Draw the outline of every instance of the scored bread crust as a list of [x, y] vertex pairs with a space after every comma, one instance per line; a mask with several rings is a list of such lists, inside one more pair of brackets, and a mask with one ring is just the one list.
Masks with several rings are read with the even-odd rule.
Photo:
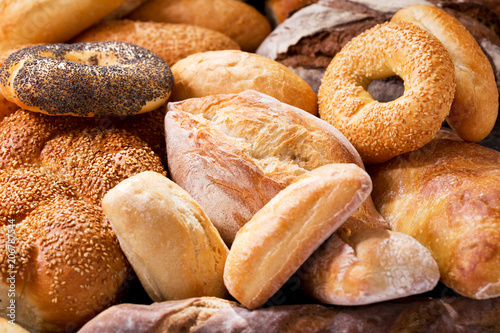
[[[324, 121], [302, 110], [280, 102], [272, 97], [253, 91], [247, 91], [239, 94], [208, 96], [169, 104], [165, 121], [168, 164], [171, 178], [189, 193], [204, 209], [227, 243], [231, 243], [237, 231], [263, 206], [280, 191], [304, 173], [326, 164], [335, 163], [354, 163], [363, 168], [363, 164], [357, 152], [342, 134]], [[384, 228], [386, 224], [373, 206], [370, 198], [353, 214], [368, 226]]]
[[403, 9], [395, 13], [391, 20], [393, 22], [399, 22], [403, 21], [413, 23], [427, 31], [439, 39], [450, 55], [454, 65], [456, 80], [456, 87], [454, 99], [447, 120], [448, 124], [454, 129], [461, 138], [467, 141], [476, 142], [483, 140], [492, 130], [497, 118], [499, 105], [498, 101], [499, 95], [493, 70], [490, 62], [474, 38], [458, 20], [437, 7], [428, 5], [414, 5]]
[[372, 187], [370, 178], [363, 169], [354, 164], [337, 163], [322, 166], [302, 175], [280, 192], [254, 215], [238, 232], [229, 252], [224, 271], [224, 282], [232, 296], [249, 309], [257, 308], [265, 303], [292, 275], [319, 246], [368, 198]]
[[118, 238], [120, 245], [149, 296], [156, 302], [200, 296], [209, 296], [226, 297], [227, 293], [222, 277], [228, 250], [221, 237], [200, 206], [181, 188], [163, 175], [156, 172], [146, 171], [126, 179], [105, 194], [102, 204], [103, 210]]
[[500, 197], [500, 152], [471, 143], [449, 138], [450, 134], [445, 133], [418, 150], [400, 156], [383, 164], [369, 167], [368, 170], [374, 182], [373, 199], [378, 209], [390, 224], [392, 229], [412, 236], [429, 249], [439, 265], [442, 282], [460, 294], [471, 298], [482, 299], [500, 296]]
[[74, 38], [71, 42], [107, 41], [106, 40], [127, 42], [144, 47], [158, 54], [169, 66], [173, 66], [177, 61], [190, 55], [199, 52], [229, 49], [240, 49], [239, 45], [226, 35], [217, 31], [194, 25], [157, 22], [147, 22], [135, 21], [123, 19], [119, 20], [104, 21], [88, 29]]

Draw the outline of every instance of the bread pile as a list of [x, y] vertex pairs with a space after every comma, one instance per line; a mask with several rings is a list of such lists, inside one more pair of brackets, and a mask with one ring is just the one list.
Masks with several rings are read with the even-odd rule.
[[[28, 2], [7, 1], [0, 4], [0, 170], [0, 268], [0, 330], [40, 332], [213, 332], [428, 331], [500, 331], [500, 144], [495, 135], [499, 103], [500, 15], [496, 3], [459, 1], [275, 0], [256, 3], [234, 0], [164, 0], [68, 1], [47, 0]], [[20, 102], [12, 90], [22, 84], [30, 104], [57, 105], [61, 109], [49, 115]], [[166, 85], [158, 88], [145, 72], [132, 76], [135, 58], [147, 62]], [[88, 79], [68, 71], [76, 65], [87, 73], [110, 72], [113, 80], [95, 79], [87, 91]], [[120, 96], [99, 114], [93, 106], [100, 96]], [[162, 104], [139, 115], [126, 109], [155, 102]], [[43, 78], [62, 71], [64, 83], [55, 86]], [[141, 97], [165, 87], [164, 100]], [[68, 101], [87, 101], [76, 111]], [[1, 90], [8, 78], [14, 88]], [[33, 51], [36, 59], [23, 59]], [[133, 90], [137, 95], [122, 101]], [[112, 46], [116, 52], [100, 52]], [[132, 78], [127, 85], [121, 75]]]

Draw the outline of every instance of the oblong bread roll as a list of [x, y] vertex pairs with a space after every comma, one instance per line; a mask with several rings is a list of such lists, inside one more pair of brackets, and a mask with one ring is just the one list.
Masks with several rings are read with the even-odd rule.
[[365, 200], [369, 196], [371, 189], [371, 180], [367, 173], [355, 164], [342, 164], [325, 165], [301, 176], [293, 183], [280, 192], [260, 210], [238, 232], [228, 255], [224, 272], [224, 282], [231, 295], [248, 308], [256, 308], [264, 304], [293, 274], [321, 243], [333, 233]]
[[7, 0], [0, 2], [0, 50], [5, 50], [19, 44], [42, 43], [56, 43], [65, 42], [97, 22], [119, 7], [126, 0], [111, 0], [107, 1], [87, 0], [78, 1], [56, 0], [41, 0], [33, 1], [29, 0], [23, 1]]
[[254, 52], [256, 49], [271, 31], [271, 26], [265, 16], [252, 6], [239, 1], [229, 0], [149, 0], [129, 15], [128, 18], [135, 20], [191, 24], [200, 26], [224, 33], [239, 44], [242, 49], [249, 52]]
[[102, 207], [118, 238], [121, 247], [135, 271], [146, 291], [155, 302], [199, 296], [212, 296], [223, 297], [227, 295], [222, 278], [224, 264], [228, 251], [226, 246], [200, 206], [181, 188], [163, 175], [154, 172], [146, 171], [126, 179], [110, 190], [104, 197]]
[[432, 290], [438, 282], [440, 276], [438, 267], [430, 252], [415, 239], [403, 233], [380, 229], [365, 229], [356, 232], [349, 237], [346, 242], [336, 233], [329, 238], [303, 265], [300, 269], [300, 276], [304, 290], [311, 296], [323, 303], [354, 306], [375, 303], [408, 296], [425, 292]]
[[171, 68], [176, 81], [169, 101], [177, 101], [197, 97], [202, 97], [210, 95], [239, 93], [248, 90], [254, 90], [271, 96], [283, 102], [297, 107], [315, 115], [317, 114], [317, 96], [310, 86], [301, 78], [285, 66], [275, 61], [256, 54], [235, 50], [207, 51], [191, 55], [179, 61]]

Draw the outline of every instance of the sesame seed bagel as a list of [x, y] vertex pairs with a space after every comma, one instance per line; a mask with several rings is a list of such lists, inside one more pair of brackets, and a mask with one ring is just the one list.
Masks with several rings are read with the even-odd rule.
[[[353, 39], [335, 56], [327, 68], [318, 93], [320, 117], [339, 129], [353, 144], [366, 164], [380, 163], [400, 154], [419, 148], [431, 140], [440, 128], [450, 109], [455, 90], [455, 80], [453, 64], [447, 51], [437, 39], [423, 30], [412, 24], [403, 22], [397, 23], [388, 22], [374, 27], [364, 32]], [[399, 75], [405, 82], [404, 95], [395, 100], [385, 103], [377, 102], [366, 90], [371, 81], [392, 76]]]
[[498, 92], [494, 73], [490, 62], [474, 38], [464, 26], [455, 18], [439, 8], [429, 5], [412, 5], [397, 12], [390, 21], [397, 22], [401, 21], [410, 22], [417, 25], [438, 38], [449, 53], [455, 66], [456, 84], [455, 95], [447, 121], [457, 134], [466, 141], [477, 142], [482, 140], [490, 133], [494, 126], [498, 115]]
[[170, 68], [158, 55], [142, 47], [122, 42], [95, 42], [91, 43], [59, 44], [38, 45], [22, 49], [10, 55], [0, 69], [0, 91], [6, 98], [24, 109], [51, 115], [70, 115], [86, 117], [99, 116], [125, 116], [154, 110], [166, 102], [173, 86], [173, 78]]

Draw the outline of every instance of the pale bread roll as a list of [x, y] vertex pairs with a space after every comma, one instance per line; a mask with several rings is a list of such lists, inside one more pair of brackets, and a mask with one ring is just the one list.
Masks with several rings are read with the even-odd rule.
[[415, 239], [405, 234], [394, 231], [379, 229], [365, 229], [354, 233], [348, 237], [339, 237], [337, 233], [331, 236], [304, 264], [300, 269], [302, 285], [308, 294], [323, 303], [341, 305], [361, 305], [385, 301], [430, 291], [437, 285], [440, 276], [438, 267], [430, 252]]
[[271, 31], [271, 27], [265, 16], [249, 4], [233, 0], [149, 0], [129, 15], [128, 18], [136, 20], [175, 23], [183, 23], [201, 26], [207, 28], [224, 33], [239, 44], [242, 50], [253, 52], [267, 36]]
[[105, 195], [102, 205], [105, 214], [110, 221], [124, 252], [148, 294], [155, 302], [199, 296], [211, 296], [224, 297], [227, 293], [223, 283], [222, 276], [228, 249], [200, 206], [181, 188], [163, 175], [148, 171], [136, 175], [118, 184]]
[[256, 308], [264, 304], [293, 274], [315, 250], [324, 241], [366, 200], [371, 192], [371, 180], [364, 170], [357, 165], [341, 163], [322, 166], [297, 178], [297, 180], [279, 193], [260, 210], [239, 230], [228, 255], [224, 272], [224, 282], [232, 296], [248, 308]]
[[317, 114], [317, 96], [310, 86], [299, 76], [283, 65], [275, 61], [256, 54], [235, 50], [223, 50], [217, 51], [203, 52], [191, 55], [179, 61], [172, 68], [175, 84], [169, 101], [177, 101], [190, 98], [221, 94], [231, 94], [240, 93], [246, 90], [254, 90], [272, 96], [280, 101], [297, 107], [315, 115]]

